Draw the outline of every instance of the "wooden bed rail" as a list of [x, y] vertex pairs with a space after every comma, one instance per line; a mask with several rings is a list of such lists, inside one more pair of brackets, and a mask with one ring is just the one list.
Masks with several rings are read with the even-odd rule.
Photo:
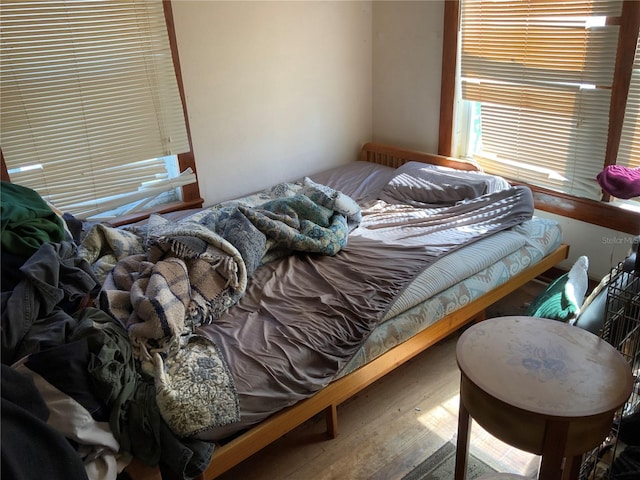
[[400, 149], [394, 146], [371, 142], [365, 144], [361, 147], [359, 160], [366, 161], [394, 168], [396, 168], [410, 161], [414, 161], [464, 170], [469, 171], [481, 171], [481, 168], [476, 164], [472, 162], [444, 156], [406, 149]]

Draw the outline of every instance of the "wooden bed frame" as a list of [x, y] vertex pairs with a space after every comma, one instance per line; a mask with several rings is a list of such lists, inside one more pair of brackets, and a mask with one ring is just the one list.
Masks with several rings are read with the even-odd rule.
[[[495, 289], [445, 317], [408, 340], [393, 348], [369, 363], [330, 384], [314, 395], [270, 417], [224, 445], [216, 446], [211, 463], [198, 480], [210, 480], [222, 474], [317, 414], [324, 411], [328, 433], [333, 439], [338, 433], [337, 406], [396, 368], [468, 323], [484, 319], [484, 312], [486, 308], [567, 258], [569, 247], [563, 244], [546, 257]], [[446, 157], [374, 143], [366, 143], [361, 150], [359, 159], [396, 168], [409, 161], [414, 161], [452, 167], [469, 171], [480, 170], [475, 164]], [[146, 474], [139, 475], [136, 471], [140, 465], [133, 466], [126, 469], [133, 478], [154, 478]]]

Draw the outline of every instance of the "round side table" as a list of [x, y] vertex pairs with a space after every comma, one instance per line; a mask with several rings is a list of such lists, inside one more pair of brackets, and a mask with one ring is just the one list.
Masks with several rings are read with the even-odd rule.
[[585, 330], [558, 321], [529, 317], [514, 316], [489, 319], [472, 326], [461, 335], [456, 345], [456, 359], [461, 372], [460, 401], [455, 480], [465, 479], [471, 419], [475, 420], [486, 430], [497, 438], [519, 449], [542, 456], [539, 474], [539, 480], [578, 478], [582, 454], [598, 446], [609, 432], [615, 411], [625, 403], [631, 393], [633, 382], [631, 368], [619, 352], [605, 341]]

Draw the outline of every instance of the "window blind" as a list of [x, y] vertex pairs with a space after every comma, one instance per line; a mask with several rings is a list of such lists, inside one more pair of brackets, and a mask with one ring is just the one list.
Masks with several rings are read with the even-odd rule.
[[636, 47], [633, 69], [625, 112], [625, 116], [620, 144], [616, 163], [627, 167], [636, 168], [640, 168], [640, 40]]
[[600, 189], [595, 179], [603, 167], [606, 148], [610, 97], [616, 54], [618, 28], [610, 18], [620, 16], [621, 1], [598, 0], [550, 1], [525, 1], [461, 0], [461, 78], [463, 98], [480, 103], [480, 121], [481, 141], [473, 156], [485, 170], [513, 179], [579, 196], [599, 200]]
[[190, 151], [182, 106], [177, 84], [161, 0], [101, 1], [36, 1], [4, 0], [0, 6], [1, 49], [0, 54], [1, 144], [7, 167], [13, 181], [34, 189], [62, 210], [74, 213], [74, 205], [92, 203], [98, 211], [103, 198], [120, 194], [126, 202], [127, 195], [140, 191], [144, 183], [161, 181], [169, 176], [164, 156]]

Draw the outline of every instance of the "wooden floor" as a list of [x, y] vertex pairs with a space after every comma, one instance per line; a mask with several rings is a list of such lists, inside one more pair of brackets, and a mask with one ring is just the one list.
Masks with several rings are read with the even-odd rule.
[[[323, 415], [316, 416], [221, 477], [230, 480], [259, 480], [372, 479], [389, 480], [400, 479], [439, 448], [444, 443], [455, 439], [457, 427], [458, 396], [460, 375], [455, 360], [455, 347], [459, 332], [432, 347], [338, 407], [338, 437], [330, 440], [326, 435]], [[472, 426], [471, 452], [499, 471], [531, 476], [537, 472], [539, 457], [517, 450], [495, 439], [474, 422]], [[523, 314], [524, 305], [546, 286], [539, 282], [531, 282], [486, 313], [489, 317]]]

